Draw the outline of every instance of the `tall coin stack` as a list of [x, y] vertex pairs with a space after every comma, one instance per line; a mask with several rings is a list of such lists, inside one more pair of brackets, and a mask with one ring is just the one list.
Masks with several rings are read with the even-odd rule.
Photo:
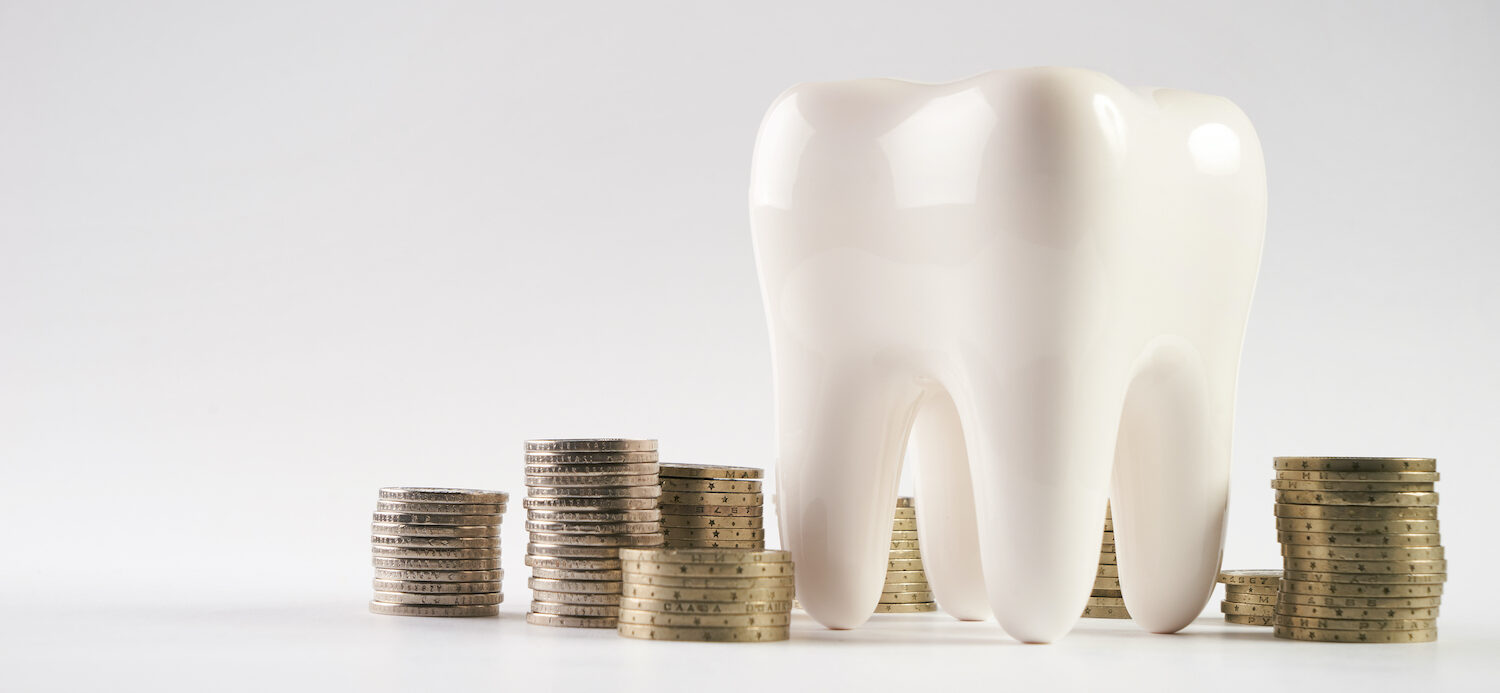
[[380, 489], [372, 526], [372, 550], [375, 569], [374, 596], [369, 608], [373, 613], [391, 615], [455, 617], [498, 615], [498, 605], [503, 601], [499, 528], [509, 495], [504, 492], [438, 488], [389, 487]]
[[618, 631], [624, 637], [653, 640], [756, 642], [787, 640], [789, 635], [791, 601], [794, 591], [794, 567], [788, 552], [735, 549], [622, 549], [623, 589], [618, 612]]
[[1229, 570], [1220, 572], [1217, 581], [1225, 585], [1225, 596], [1221, 603], [1221, 609], [1226, 623], [1245, 625], [1268, 626], [1274, 625], [1275, 608], [1282, 570]]
[[1094, 587], [1082, 616], [1088, 618], [1129, 619], [1130, 615], [1126, 609], [1120, 588], [1110, 505], [1107, 503], [1102, 537], [1100, 558]]
[[916, 526], [914, 503], [911, 497], [899, 497], [896, 502], [887, 571], [880, 599], [875, 608], [875, 613], [912, 613], [937, 611], [937, 607], [922, 564]]
[[1402, 643], [1435, 641], [1437, 637], [1436, 621], [1447, 568], [1437, 520], [1436, 460], [1423, 458], [1276, 457], [1275, 462], [1276, 523], [1285, 563], [1276, 608], [1274, 636], [1289, 639], [1340, 642]]
[[660, 471], [662, 491], [661, 520], [666, 546], [672, 548], [734, 548], [760, 550], [765, 548], [765, 531], [763, 525], [763, 496], [761, 489], [762, 470], [757, 468], [682, 464], [663, 464]]
[[530, 535], [525, 563], [533, 569], [528, 582], [533, 599], [526, 621], [536, 625], [595, 628], [615, 628], [621, 582], [619, 553], [622, 547], [660, 546], [663, 542], [660, 523], [657, 441], [653, 440], [605, 439], [548, 439], [526, 441], [527, 529]]

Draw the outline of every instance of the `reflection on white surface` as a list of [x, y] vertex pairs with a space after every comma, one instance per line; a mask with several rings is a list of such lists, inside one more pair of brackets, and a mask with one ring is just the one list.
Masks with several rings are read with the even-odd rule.
[[1126, 129], [1124, 120], [1115, 102], [1109, 96], [1102, 94], [1095, 94], [1092, 100], [1092, 105], [1107, 146], [1117, 167], [1123, 167], [1126, 148]]
[[782, 145], [760, 153], [751, 173], [752, 204], [787, 210], [791, 207], [796, 178], [787, 176], [767, 176], [766, 171], [792, 170], [796, 167], [807, 144], [815, 132], [814, 128], [803, 116], [797, 102], [797, 95], [789, 95], [783, 104], [771, 111], [764, 122], [760, 135], [761, 141], [777, 141]]
[[1207, 123], [1196, 128], [1189, 134], [1187, 145], [1190, 153], [1198, 169], [1205, 174], [1216, 175], [1229, 175], [1239, 171], [1241, 159], [1240, 140], [1233, 130], [1220, 123]]
[[[979, 175], [985, 150], [982, 142], [977, 142], [960, 134], [988, 134], [996, 122], [996, 114], [978, 89], [970, 89], [933, 99], [878, 140], [885, 150], [890, 160], [896, 207], [903, 208], [937, 205], [973, 203], [977, 199]], [[933, 137], [938, 132], [953, 133], [947, 137]]]

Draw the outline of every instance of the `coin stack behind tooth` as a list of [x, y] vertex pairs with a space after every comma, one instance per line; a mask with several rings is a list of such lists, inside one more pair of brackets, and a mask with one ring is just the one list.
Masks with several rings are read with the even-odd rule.
[[1278, 588], [1282, 574], [1281, 570], [1230, 570], [1219, 573], [1218, 582], [1225, 584], [1225, 596], [1221, 603], [1221, 610], [1227, 623], [1246, 625], [1273, 626]]
[[910, 497], [897, 498], [886, 576], [880, 599], [875, 608], [875, 613], [912, 613], [937, 611], [937, 607], [923, 568], [917, 535], [914, 502]]
[[788, 552], [739, 549], [621, 549], [623, 585], [618, 612], [618, 631], [624, 637], [653, 640], [756, 642], [786, 640], [789, 636], [790, 611], [794, 588], [794, 568]]
[[657, 441], [653, 440], [605, 439], [548, 439], [526, 441], [527, 529], [531, 536], [525, 561], [533, 570], [528, 583], [534, 597], [526, 620], [530, 624], [569, 627], [614, 628], [620, 597], [621, 578], [619, 552], [622, 548], [660, 546], [663, 542], [660, 520]]
[[661, 509], [665, 546], [672, 548], [733, 548], [760, 550], [765, 548], [765, 531], [763, 525], [763, 496], [761, 486], [762, 470], [758, 468], [683, 464], [662, 464], [661, 469], [662, 502]]
[[1082, 616], [1088, 618], [1127, 619], [1131, 617], [1125, 607], [1118, 576], [1111, 509], [1107, 502], [1102, 538], [1100, 558], [1094, 587]]
[[1392, 643], [1429, 642], [1437, 639], [1436, 621], [1447, 568], [1437, 520], [1436, 460], [1429, 458], [1276, 457], [1275, 462], [1276, 519], [1284, 567], [1273, 619], [1275, 637], [1310, 641]]
[[373, 613], [391, 615], [457, 617], [498, 615], [498, 605], [503, 601], [499, 528], [509, 495], [503, 492], [442, 488], [392, 487], [380, 489], [372, 526], [372, 548], [375, 570], [374, 597], [369, 606]]

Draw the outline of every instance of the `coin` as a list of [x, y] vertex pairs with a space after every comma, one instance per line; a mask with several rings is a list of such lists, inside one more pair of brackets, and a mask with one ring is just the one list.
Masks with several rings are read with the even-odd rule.
[[921, 552], [918, 550], [905, 550], [893, 549], [888, 552], [888, 558], [894, 560], [917, 559], [921, 559]]
[[499, 537], [475, 537], [471, 538], [451, 537], [429, 537], [372, 535], [371, 540], [372, 545], [380, 546], [416, 548], [465, 549], [499, 549]]
[[633, 574], [627, 571], [622, 579], [625, 585], [635, 585], [670, 587], [717, 589], [749, 589], [794, 588], [794, 578], [790, 575], [785, 576], [747, 577], [724, 577], [720, 576], [704, 577], [668, 575], [653, 575]]
[[605, 594], [620, 594], [621, 583], [613, 580], [561, 580], [533, 577], [528, 579], [528, 587], [533, 590], [556, 592]]
[[716, 627], [786, 626], [790, 623], [790, 613], [724, 614], [708, 614], [660, 613], [627, 609], [621, 609], [618, 616], [620, 623], [667, 626]]
[[915, 541], [919, 540], [918, 533], [913, 530], [893, 530], [891, 533], [892, 537], [892, 541], [902, 540], [903, 541]]
[[1222, 601], [1227, 602], [1245, 604], [1255, 604], [1273, 606], [1279, 601], [1277, 595], [1263, 595], [1232, 593], [1227, 591]]
[[892, 559], [887, 561], [887, 571], [922, 571], [923, 567], [920, 559]]
[[1300, 628], [1312, 628], [1330, 630], [1393, 631], [1431, 629], [1435, 627], [1435, 619], [1400, 619], [1366, 620], [1315, 618], [1277, 614], [1274, 620], [1276, 625]]
[[603, 487], [599, 486], [556, 486], [552, 487], [530, 486], [528, 500], [537, 500], [549, 498], [579, 498], [598, 499], [637, 498], [654, 499], [662, 495], [660, 487], [653, 485], [640, 485], [634, 486]]
[[623, 560], [662, 563], [723, 564], [772, 563], [780, 564], [791, 562], [790, 552], [781, 550], [756, 551], [752, 552], [687, 549], [651, 548], [649, 549], [622, 549], [620, 556]]
[[[658, 502], [656, 498], [592, 498], [570, 497], [548, 497], [546, 498], [523, 498], [523, 507], [529, 510], [544, 509], [602, 512], [609, 512], [631, 510], [658, 510]], [[661, 508], [662, 512], [666, 512], [666, 508]]]
[[659, 463], [659, 453], [652, 451], [617, 452], [570, 452], [532, 451], [525, 454], [524, 462], [528, 466], [547, 465], [551, 466], [572, 464], [593, 466], [605, 464], [626, 464]]
[[1097, 587], [1091, 591], [1090, 596], [1098, 596], [1121, 597], [1123, 592], [1118, 589], [1105, 589]]
[[581, 593], [555, 592], [543, 590], [532, 590], [532, 597], [536, 601], [567, 604], [617, 606], [620, 596], [616, 593]]
[[1274, 513], [1277, 517], [1292, 518], [1336, 520], [1372, 520], [1385, 521], [1408, 520], [1437, 520], [1437, 507], [1399, 507], [1395, 506], [1377, 507], [1367, 507], [1355, 505], [1315, 505], [1279, 503], [1274, 506]]
[[713, 493], [719, 492], [742, 493], [760, 493], [762, 484], [758, 481], [708, 479], [688, 479], [662, 478], [660, 482], [664, 492]]
[[914, 592], [883, 592], [879, 600], [884, 603], [905, 603], [932, 602], [934, 599], [932, 591], [918, 591]]
[[1241, 584], [1225, 585], [1226, 592], [1233, 591], [1242, 594], [1267, 594], [1273, 596], [1277, 594], [1279, 582], [1276, 584], [1268, 585], [1246, 584]]
[[1087, 605], [1092, 606], [1106, 606], [1121, 607], [1126, 606], [1122, 597], [1091, 597], [1087, 600]]
[[673, 548], [700, 548], [704, 549], [711, 548], [749, 550], [761, 550], [765, 548], [763, 539], [749, 540], [688, 539], [669, 537], [670, 541], [667, 545]]
[[1289, 470], [1277, 470], [1275, 478], [1285, 480], [1352, 482], [1356, 481], [1371, 482], [1391, 482], [1404, 483], [1421, 482], [1430, 483], [1439, 481], [1439, 472], [1394, 472], [1360, 471], [1345, 472], [1306, 470], [1295, 471]]
[[1228, 570], [1219, 572], [1218, 582], [1237, 585], [1275, 585], [1281, 580], [1282, 570]]
[[726, 493], [670, 492], [662, 495], [661, 502], [665, 504], [678, 505], [750, 506], [763, 506], [763, 493]]
[[582, 523], [539, 521], [528, 520], [525, 524], [525, 529], [531, 532], [546, 532], [568, 534], [630, 534], [653, 533], [659, 532], [661, 528], [659, 522], [597, 523]]
[[1408, 471], [1435, 472], [1436, 460], [1431, 458], [1382, 458], [1360, 457], [1292, 457], [1280, 456], [1273, 459], [1276, 470], [1309, 471], [1332, 471], [1355, 472], [1363, 471], [1378, 472], [1393, 472]]
[[1339, 534], [1308, 532], [1277, 532], [1278, 539], [1282, 544], [1360, 547], [1434, 547], [1442, 545], [1439, 534]]
[[890, 548], [893, 550], [919, 550], [919, 542], [914, 540], [894, 540], [890, 542]]
[[536, 568], [542, 568], [572, 570], [620, 570], [620, 561], [616, 558], [566, 558], [550, 556], [532, 555], [526, 555], [524, 561], [525, 565]]
[[1117, 555], [1114, 553], [1109, 553], [1101, 552], [1099, 562], [1103, 564], [1117, 564]]
[[1274, 616], [1251, 615], [1231, 614], [1224, 614], [1223, 618], [1226, 623], [1242, 625], [1263, 626], [1270, 626], [1274, 625]]
[[426, 503], [491, 504], [505, 505], [508, 501], [509, 494], [505, 492], [450, 488], [410, 487], [387, 487], [379, 489], [379, 499], [383, 501], [396, 501]]
[[893, 521], [893, 530], [898, 531], [917, 531], [917, 527], [915, 519], [897, 519]]
[[543, 487], [579, 487], [594, 488], [607, 487], [612, 488], [657, 485], [658, 477], [654, 474], [640, 474], [638, 475], [572, 475], [526, 476], [524, 480], [525, 485], [530, 488]]
[[564, 545], [528, 543], [527, 548], [527, 555], [566, 558], [619, 559], [619, 547]]
[[525, 450], [530, 451], [656, 451], [658, 444], [655, 439], [602, 438], [581, 438], [579, 439], [533, 439], [525, 441]]
[[627, 574], [675, 576], [690, 577], [758, 577], [793, 576], [791, 563], [779, 562], [774, 563], [704, 564], [636, 561], [625, 560], [622, 565]]
[[543, 544], [604, 547], [657, 546], [664, 542], [663, 534], [657, 533], [617, 534], [564, 534], [560, 533], [531, 531], [531, 540], [536, 543]]
[[613, 629], [618, 625], [615, 617], [587, 617], [537, 613], [529, 612], [525, 617], [527, 624], [560, 627], [585, 628], [608, 628]]
[[898, 497], [896, 503], [896, 508], [913, 508], [915, 505], [915, 500], [911, 497]]
[[457, 538], [499, 537], [499, 525], [444, 526], [436, 525], [410, 525], [398, 523], [373, 522], [371, 528], [372, 534], [384, 536], [417, 537]]
[[385, 615], [436, 617], [467, 617], [490, 616], [498, 615], [499, 609], [497, 605], [428, 605], [392, 604], [375, 601], [370, 601], [369, 610], [373, 613]]
[[1330, 572], [1300, 571], [1288, 570], [1285, 579], [1307, 582], [1323, 582], [1372, 585], [1381, 584], [1406, 585], [1431, 584], [1439, 584], [1446, 581], [1446, 573], [1365, 574]]
[[620, 570], [578, 570], [534, 567], [532, 573], [534, 577], [547, 579], [568, 580], [618, 581], [623, 577]]
[[930, 584], [924, 579], [913, 579], [909, 581], [904, 581], [886, 582], [882, 583], [882, 594], [889, 593], [914, 592], [922, 592], [931, 591]]
[[1403, 584], [1399, 583], [1371, 583], [1365, 584], [1338, 582], [1310, 581], [1288, 579], [1281, 583], [1280, 588], [1283, 593], [1351, 597], [1395, 598], [1408, 597], [1436, 597], [1442, 595], [1443, 587], [1440, 582], [1416, 583]]
[[622, 588], [622, 594], [626, 596], [647, 599], [705, 602], [774, 601], [788, 601], [794, 597], [794, 587], [732, 588], [696, 588], [625, 583]]
[[765, 642], [787, 640], [789, 636], [789, 626], [723, 628], [677, 627], [621, 623], [617, 628], [621, 636], [637, 639], [679, 641], [722, 642]]
[[423, 582], [497, 582], [503, 579], [504, 570], [409, 570], [378, 568], [374, 570], [375, 578], [385, 580]]
[[732, 517], [664, 515], [661, 523], [664, 528], [718, 528], [741, 529], [763, 529], [763, 517]]
[[1286, 615], [1303, 617], [1350, 620], [1389, 620], [1422, 619], [1430, 620], [1438, 618], [1439, 607], [1421, 607], [1417, 608], [1403, 607], [1364, 608], [1354, 607], [1332, 607], [1292, 604], [1288, 603], [1275, 606], [1276, 613]]
[[621, 596], [620, 608], [660, 613], [721, 614], [742, 614], [788, 612], [791, 608], [791, 602], [786, 600], [766, 601], [711, 602], [694, 602], [666, 600]]
[[1126, 619], [1130, 618], [1128, 611], [1123, 607], [1097, 606], [1086, 606], [1082, 614], [1083, 617], [1090, 618], [1109, 618]]
[[1354, 573], [1368, 575], [1398, 575], [1416, 573], [1445, 573], [1447, 565], [1444, 559], [1420, 560], [1399, 560], [1381, 561], [1369, 560], [1347, 561], [1288, 557], [1283, 560], [1288, 571], [1307, 571], [1341, 573]]
[[893, 604], [881, 603], [876, 605], [874, 612], [878, 614], [915, 613], [920, 613], [933, 612], [937, 611], [937, 604], [930, 602], [925, 603], [909, 603]]
[[660, 465], [654, 462], [637, 463], [573, 464], [527, 464], [524, 468], [524, 474], [528, 476], [581, 476], [650, 475], [654, 476], [659, 473]]
[[1439, 520], [1399, 520], [1385, 521], [1363, 520], [1323, 520], [1292, 518], [1276, 518], [1276, 526], [1277, 530], [1343, 534], [1437, 534], [1439, 530]]
[[373, 556], [372, 563], [375, 567], [387, 569], [420, 571], [427, 570], [449, 570], [456, 571], [492, 570], [500, 568], [499, 558], [483, 559], [438, 559], [400, 558]]
[[763, 477], [763, 470], [758, 468], [715, 465], [704, 465], [675, 463], [663, 465], [661, 476], [672, 478], [743, 479], [759, 479]]
[[1369, 492], [1305, 491], [1275, 491], [1276, 503], [1392, 507], [1437, 506], [1438, 494], [1434, 492], [1389, 492], [1385, 493]]
[[390, 558], [464, 559], [500, 559], [500, 549], [496, 548], [423, 548], [394, 546], [372, 545], [372, 555]]
[[391, 591], [374, 591], [374, 601], [386, 604], [445, 605], [487, 605], [498, 604], [503, 601], [503, 596], [500, 592], [478, 593], [411, 593]]
[[1278, 490], [1311, 491], [1357, 492], [1432, 492], [1435, 484], [1427, 482], [1348, 482], [1287, 480], [1277, 479], [1271, 481], [1271, 487]]
[[380, 579], [376, 578], [372, 583], [375, 591], [436, 594], [464, 594], [501, 592], [501, 585], [499, 581], [483, 582], [422, 582]]
[[1227, 614], [1270, 617], [1275, 615], [1275, 605], [1266, 605], [1248, 604], [1225, 601], [1221, 602], [1221, 612]]
[[432, 525], [455, 526], [490, 525], [498, 525], [501, 521], [501, 515], [466, 515], [423, 513], [399, 513], [375, 512], [372, 516], [375, 523], [395, 523], [411, 525]]
[[1419, 608], [1440, 606], [1441, 596], [1415, 597], [1392, 597], [1388, 598], [1356, 596], [1341, 596], [1286, 593], [1279, 595], [1279, 604], [1371, 609], [1386, 608]]
[[894, 511], [893, 519], [913, 519], [916, 517], [914, 508], [901, 507], [897, 507]]
[[417, 503], [413, 502], [388, 501], [377, 501], [376, 510], [380, 512], [414, 513], [464, 514], [468, 515], [503, 514], [507, 506], [498, 504]]
[[1298, 558], [1351, 561], [1371, 560], [1382, 561], [1431, 560], [1444, 558], [1443, 546], [1423, 547], [1381, 547], [1286, 544], [1282, 548], [1283, 556]]
[[665, 503], [659, 506], [664, 515], [676, 515], [740, 517], [761, 517], [763, 513], [763, 506], [759, 504], [742, 506], [716, 505], [707, 505], [703, 504], [691, 505]]
[[766, 537], [764, 529], [736, 529], [715, 527], [709, 528], [666, 527], [661, 529], [662, 533], [674, 539], [698, 539], [747, 540], [762, 540]]
[[582, 604], [545, 602], [533, 599], [530, 609], [531, 613], [560, 615], [565, 616], [616, 617], [620, 609], [616, 605]]
[[1430, 642], [1437, 640], [1436, 628], [1420, 630], [1390, 631], [1363, 631], [1331, 630], [1277, 626], [1274, 631], [1274, 637], [1299, 640], [1356, 643], [1407, 643]]
[[1118, 566], [1110, 564], [1099, 564], [1096, 574], [1096, 577], [1107, 577], [1118, 578]]
[[917, 570], [887, 570], [884, 582], [891, 583], [912, 582], [925, 581], [925, 572], [919, 569]]
[[656, 522], [662, 519], [661, 511], [655, 509], [649, 510], [584, 511], [535, 509], [527, 511], [527, 519], [542, 522], [592, 523], [597, 524], [609, 524], [625, 522]]

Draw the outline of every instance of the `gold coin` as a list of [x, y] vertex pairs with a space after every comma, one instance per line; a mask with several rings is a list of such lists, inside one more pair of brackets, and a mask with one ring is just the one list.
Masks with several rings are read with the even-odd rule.
[[718, 627], [787, 626], [790, 622], [790, 613], [727, 614], [662, 613], [621, 609], [618, 616], [621, 623], [682, 627]]
[[592, 593], [558, 592], [543, 590], [532, 590], [532, 598], [538, 601], [555, 603], [589, 605], [617, 606], [621, 595], [616, 593]]
[[1275, 605], [1276, 613], [1284, 615], [1315, 618], [1353, 620], [1437, 619], [1439, 611], [1439, 607], [1385, 607], [1381, 608], [1341, 607], [1331, 607], [1285, 603]]
[[919, 569], [917, 570], [887, 570], [885, 577], [885, 583], [902, 583], [924, 581], [926, 580], [925, 572]]
[[691, 602], [640, 598], [636, 597], [622, 597], [620, 606], [625, 609], [662, 613], [677, 613], [707, 615], [772, 613], [789, 612], [791, 608], [791, 602], [787, 600], [723, 602]]
[[1094, 583], [1095, 589], [1102, 589], [1119, 590], [1120, 588], [1119, 578], [1100, 577], [1096, 577]]
[[1393, 598], [1440, 597], [1443, 591], [1443, 584], [1437, 583], [1401, 584], [1397, 583], [1370, 583], [1366, 584], [1299, 580], [1286, 579], [1281, 583], [1280, 588], [1283, 594], [1299, 594], [1348, 597]]
[[1125, 603], [1122, 597], [1094, 597], [1090, 596], [1087, 602], [1087, 606], [1097, 606], [1124, 607]]
[[1271, 488], [1278, 490], [1322, 492], [1361, 492], [1365, 493], [1376, 492], [1434, 492], [1434, 484], [1425, 482], [1335, 482], [1290, 480], [1276, 479], [1271, 481]]
[[621, 583], [617, 581], [602, 580], [596, 581], [572, 580], [561, 580], [532, 577], [528, 579], [528, 587], [533, 590], [552, 592], [584, 593], [597, 594], [617, 594], [621, 592]]
[[682, 549], [713, 549], [765, 550], [765, 544], [763, 539], [751, 540], [688, 539], [676, 537], [669, 537], [665, 545], [667, 548]]
[[585, 604], [555, 603], [533, 600], [530, 607], [532, 613], [568, 616], [617, 617], [620, 607], [613, 605]]
[[1101, 552], [1099, 561], [1101, 564], [1112, 565], [1117, 565], [1117, 554], [1112, 552]]
[[1393, 631], [1431, 629], [1435, 627], [1435, 619], [1404, 619], [1370, 620], [1315, 618], [1277, 614], [1274, 621], [1276, 625], [1300, 628], [1310, 628], [1330, 630]]
[[657, 474], [616, 474], [612, 475], [527, 475], [523, 483], [528, 487], [545, 487], [549, 488], [566, 487], [586, 487], [590, 488], [611, 487], [631, 487], [650, 486], [658, 484]]
[[525, 617], [527, 624], [558, 627], [593, 628], [608, 628], [613, 629], [618, 625], [615, 617], [587, 617], [532, 613], [528, 612]]
[[907, 550], [916, 551], [920, 549], [919, 541], [914, 540], [894, 540], [890, 542], [890, 548], [893, 550]]
[[766, 537], [764, 529], [736, 529], [715, 527], [708, 528], [663, 527], [661, 532], [668, 537], [675, 539], [716, 539], [737, 541], [752, 540], [762, 540]]
[[619, 556], [625, 560], [662, 563], [721, 564], [771, 563], [784, 564], [792, 562], [789, 551], [777, 550], [747, 552], [743, 551], [713, 550], [645, 549], [623, 549]]
[[678, 601], [708, 601], [728, 602], [751, 601], [784, 601], [793, 599], [795, 591], [793, 587], [737, 588], [697, 588], [626, 583], [622, 588], [622, 595], [639, 598]]
[[661, 523], [663, 527], [700, 528], [757, 529], [763, 529], [763, 517], [732, 517], [708, 516], [664, 515]]
[[1113, 564], [1101, 564], [1097, 567], [1096, 577], [1105, 577], [1118, 578], [1118, 566]]
[[1279, 603], [1285, 604], [1327, 607], [1362, 608], [1370, 609], [1387, 608], [1419, 608], [1440, 606], [1442, 596], [1410, 597], [1392, 597], [1388, 598], [1356, 596], [1340, 596], [1309, 594], [1282, 593], [1278, 597]]
[[1395, 492], [1382, 493], [1372, 492], [1302, 491], [1275, 491], [1275, 499], [1277, 503], [1345, 506], [1378, 507], [1419, 507], [1436, 506], [1438, 502], [1438, 494], [1434, 492], [1413, 492], [1409, 493]]
[[1099, 606], [1086, 606], [1081, 617], [1088, 618], [1125, 619], [1131, 618], [1128, 611], [1123, 607]]
[[882, 584], [882, 593], [919, 592], [931, 591], [931, 585], [924, 579], [921, 579], [908, 582], [886, 582]]
[[501, 584], [498, 580], [494, 581], [470, 582], [422, 582], [385, 579], [375, 578], [372, 585], [376, 591], [400, 592], [416, 594], [463, 594], [501, 592]]
[[914, 498], [910, 497], [898, 497], [896, 504], [896, 508], [914, 508]]
[[1218, 576], [1218, 582], [1226, 584], [1243, 585], [1262, 585], [1273, 586], [1280, 582], [1282, 571], [1278, 569], [1257, 569], [1253, 570], [1231, 570], [1221, 571]]
[[932, 602], [934, 599], [932, 591], [918, 591], [914, 592], [883, 592], [880, 597], [880, 603], [915, 603]]
[[638, 463], [571, 464], [527, 464], [524, 469], [524, 474], [528, 476], [574, 476], [597, 475], [601, 476], [655, 474], [659, 473], [659, 464], [652, 462]]
[[531, 543], [527, 545], [527, 555], [566, 558], [618, 559], [620, 547], [614, 547], [565, 545]]
[[1123, 593], [1117, 589], [1102, 589], [1097, 587], [1090, 592], [1090, 596], [1103, 597], [1121, 597]]
[[917, 550], [892, 550], [888, 552], [888, 558], [894, 560], [898, 560], [921, 559], [921, 552]]
[[923, 567], [921, 559], [892, 559], [887, 561], [887, 571], [922, 571]]
[[894, 513], [893, 519], [913, 519], [916, 517], [914, 508], [897, 508]]
[[421, 487], [386, 487], [379, 490], [379, 499], [383, 501], [394, 501], [423, 503], [468, 504], [494, 504], [503, 505], [508, 502], [509, 494], [505, 492], [469, 489]]
[[622, 578], [622, 572], [618, 570], [579, 570], [536, 567], [532, 570], [533, 577], [546, 579], [567, 580], [600, 580], [617, 581]]
[[617, 630], [621, 636], [637, 639], [674, 641], [725, 642], [767, 642], [788, 640], [789, 636], [789, 626], [721, 628], [677, 627], [620, 623]]
[[744, 480], [700, 479], [687, 479], [661, 478], [660, 483], [664, 492], [683, 492], [711, 494], [724, 492], [731, 493], [761, 493], [761, 482]]
[[387, 591], [375, 591], [373, 601], [385, 604], [446, 605], [489, 605], [498, 604], [503, 601], [503, 596], [500, 592], [478, 593], [411, 593]]
[[486, 559], [433, 559], [411, 558], [396, 558], [377, 556], [372, 556], [372, 565], [378, 568], [386, 569], [420, 571], [424, 570], [453, 571], [494, 570], [500, 568], [500, 559], [496, 558]]
[[691, 516], [749, 517], [762, 517], [764, 508], [761, 504], [741, 506], [704, 504], [683, 504], [665, 503], [659, 507], [664, 515]]
[[764, 577], [688, 577], [632, 574], [628, 572], [623, 576], [623, 584], [648, 586], [713, 589], [764, 589], [779, 588], [794, 589], [794, 578], [790, 576]]
[[917, 527], [915, 519], [894, 519], [892, 525], [892, 529], [895, 531], [908, 531], [915, 532], [917, 531]]
[[1274, 616], [1247, 615], [1235, 614], [1224, 614], [1223, 618], [1226, 623], [1241, 625], [1262, 626], [1274, 626]]
[[1227, 602], [1243, 604], [1255, 604], [1273, 606], [1278, 603], [1279, 596], [1275, 595], [1239, 594], [1226, 592], [1222, 601]]
[[1445, 582], [1447, 578], [1445, 573], [1365, 574], [1288, 570], [1284, 579], [1288, 580], [1372, 585], [1383, 584], [1391, 584], [1395, 585], [1440, 584]]
[[1278, 531], [1278, 539], [1282, 544], [1360, 547], [1435, 547], [1441, 545], [1441, 537], [1437, 534], [1343, 534], [1308, 532], [1292, 532]]
[[529, 510], [564, 510], [576, 512], [586, 511], [595, 512], [614, 512], [632, 510], [660, 510], [666, 513], [666, 508], [658, 508], [658, 498], [596, 498], [562, 497], [536, 498], [530, 497], [523, 500], [523, 507]]
[[1225, 584], [1225, 593], [1268, 595], [1275, 596], [1278, 590], [1276, 585], [1233, 584], [1231, 584]]
[[1432, 573], [1446, 573], [1446, 560], [1402, 560], [1380, 561], [1371, 560], [1347, 561], [1286, 557], [1283, 562], [1288, 571], [1304, 571], [1334, 573], [1353, 573], [1365, 575], [1396, 575]]
[[503, 521], [501, 514], [472, 515], [424, 513], [375, 512], [371, 515], [374, 523], [387, 524], [455, 526], [498, 525]]
[[500, 548], [434, 548], [378, 545], [371, 546], [373, 555], [395, 558], [469, 559], [486, 558], [500, 558]]
[[1386, 521], [1409, 520], [1437, 520], [1437, 506], [1415, 507], [1383, 507], [1348, 505], [1316, 505], [1285, 503], [1277, 503], [1274, 507], [1275, 517], [1309, 519], [1342, 520], [1369, 520]]
[[1444, 559], [1444, 550], [1442, 546], [1428, 547], [1376, 547], [1287, 544], [1282, 546], [1282, 556], [1297, 558], [1348, 561], [1400, 561]]
[[626, 547], [659, 546], [664, 542], [664, 536], [658, 532], [630, 534], [572, 534], [532, 531], [529, 536], [532, 542], [538, 544], [549, 544], [563, 546]]
[[1439, 481], [1439, 472], [1395, 472], [1361, 471], [1344, 472], [1305, 470], [1298, 471], [1288, 470], [1277, 470], [1276, 479], [1299, 481], [1364, 482], [1429, 483]]
[[381, 500], [376, 503], [376, 511], [382, 512], [405, 513], [429, 513], [471, 515], [504, 514], [506, 506], [502, 504], [467, 504], [445, 503], [427, 503]]
[[661, 531], [661, 525], [657, 522], [586, 523], [528, 520], [525, 524], [525, 530], [532, 532], [552, 532], [564, 534], [631, 534], [652, 533]]
[[661, 477], [680, 478], [736, 479], [761, 479], [764, 473], [762, 469], [758, 468], [734, 466], [686, 464], [662, 464]]
[[892, 541], [918, 541], [919, 539], [917, 531], [907, 530], [893, 530], [891, 534], [892, 536]]
[[914, 613], [918, 613], [933, 612], [937, 611], [937, 605], [932, 602], [922, 603], [882, 604], [877, 604], [874, 610], [875, 614]]
[[1225, 614], [1270, 617], [1275, 615], [1275, 605], [1262, 605], [1223, 601], [1221, 604], [1221, 612]]
[[706, 505], [740, 507], [761, 507], [763, 503], [763, 493], [725, 493], [671, 492], [662, 494], [661, 502], [665, 504], [678, 505]]
[[1365, 631], [1331, 630], [1277, 626], [1274, 631], [1275, 637], [1295, 640], [1358, 643], [1407, 643], [1430, 642], [1437, 640], [1436, 628], [1420, 630], [1388, 631]]
[[372, 613], [386, 615], [430, 617], [477, 617], [498, 615], [499, 609], [498, 605], [431, 605], [395, 604], [371, 601], [368, 608]]
[[1279, 456], [1274, 458], [1274, 467], [1278, 470], [1303, 471], [1335, 471], [1356, 472], [1360, 471], [1383, 472], [1415, 471], [1430, 472], [1435, 471], [1436, 460], [1432, 458], [1409, 458], [1393, 457], [1389, 458], [1369, 457], [1301, 457]]
[[1364, 520], [1322, 520], [1298, 518], [1276, 518], [1276, 528], [1281, 531], [1349, 534], [1439, 534], [1439, 520], [1398, 520], [1386, 521]]
[[625, 560], [621, 563], [627, 575], [649, 575], [691, 577], [792, 577], [794, 573], [791, 562], [698, 564], [690, 563]]
[[504, 578], [504, 570], [407, 570], [376, 568], [373, 573], [376, 579], [412, 582], [498, 582]]

